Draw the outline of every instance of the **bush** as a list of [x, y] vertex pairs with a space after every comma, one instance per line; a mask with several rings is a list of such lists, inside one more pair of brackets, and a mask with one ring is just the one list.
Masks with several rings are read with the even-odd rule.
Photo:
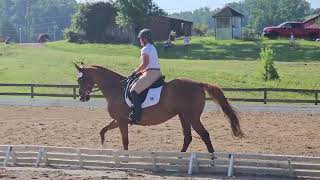
[[196, 24], [193, 28], [193, 32], [198, 36], [202, 36], [206, 34], [207, 34], [208, 30], [208, 25], [204, 24]]
[[69, 29], [66, 29], [64, 32], [64, 36], [66, 40], [67, 38], [68, 42], [75, 43], [83, 43], [83, 38], [80, 34], [73, 31]]
[[45, 33], [44, 34], [40, 34], [38, 37], [37, 42], [40, 43], [44, 43], [49, 41], [50, 39], [50, 38], [49, 34]]
[[255, 32], [253, 29], [248, 28], [244, 27], [246, 28], [243, 28], [243, 38], [255, 38], [256, 33]]
[[275, 67], [274, 68], [274, 64], [273, 60], [274, 58], [274, 53], [272, 49], [268, 47], [267, 48], [261, 49], [259, 62], [260, 62], [263, 68], [263, 72], [261, 73], [260, 73], [264, 81], [272, 80], [276, 80], [280, 78]]
[[78, 11], [74, 15], [72, 19], [71, 31], [66, 31], [65, 35], [69, 40], [71, 42], [82, 42], [85, 40], [91, 43], [106, 43], [106, 29], [112, 25], [114, 21], [114, 17], [116, 16], [116, 10], [114, 6], [109, 2], [97, 2], [91, 3], [81, 4]]

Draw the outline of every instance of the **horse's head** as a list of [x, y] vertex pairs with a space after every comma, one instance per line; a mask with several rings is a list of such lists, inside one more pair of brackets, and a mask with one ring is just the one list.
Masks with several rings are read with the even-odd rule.
[[85, 67], [84, 69], [84, 67], [83, 64], [79, 66], [80, 65], [75, 64], [76, 69], [77, 67], [78, 73], [78, 81], [79, 89], [80, 101], [85, 102], [90, 100], [90, 93], [91, 93], [94, 86], [94, 82], [92, 78], [89, 74]]

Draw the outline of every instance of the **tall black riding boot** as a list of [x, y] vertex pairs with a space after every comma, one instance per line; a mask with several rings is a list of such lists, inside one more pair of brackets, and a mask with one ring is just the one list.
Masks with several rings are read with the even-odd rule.
[[129, 120], [134, 124], [135, 124], [140, 121], [142, 112], [141, 103], [142, 103], [138, 95], [138, 94], [134, 91], [130, 93], [131, 100], [133, 104], [133, 110], [130, 114], [129, 116]]

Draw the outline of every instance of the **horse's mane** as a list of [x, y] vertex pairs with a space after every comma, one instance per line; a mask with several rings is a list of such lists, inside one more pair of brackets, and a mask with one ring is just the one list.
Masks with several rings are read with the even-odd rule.
[[120, 77], [120, 78], [124, 78], [126, 77], [122, 75], [107, 68], [99, 65], [93, 65], [89, 66], [89, 69], [91, 66], [91, 68], [95, 69], [100, 72], [110, 74], [108, 75], [113, 74]]

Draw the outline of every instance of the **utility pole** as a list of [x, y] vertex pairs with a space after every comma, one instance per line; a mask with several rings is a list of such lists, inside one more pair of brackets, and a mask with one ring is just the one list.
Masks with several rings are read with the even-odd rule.
[[26, 14], [27, 18], [26, 16], [27, 20], [27, 25], [28, 31], [27, 29], [28, 33], [27, 34], [28, 38], [28, 42], [30, 42], [31, 41], [30, 32], [31, 34], [30, 30], [31, 32], [30, 25], [30, 12], [29, 14], [30, 4], [31, 0], [28, 0], [27, 5], [27, 13], [26, 11], [27, 15]]
[[53, 41], [57, 40], [56, 39], [55, 34], [55, 26], [53, 29], [53, 32], [54, 30], [53, 35], [54, 36]]
[[20, 45], [22, 41], [21, 38], [21, 34], [22, 28], [20, 26], [19, 31], [19, 35]]
[[56, 32], [57, 26], [55, 24], [53, 27], [53, 41], [56, 41]]

